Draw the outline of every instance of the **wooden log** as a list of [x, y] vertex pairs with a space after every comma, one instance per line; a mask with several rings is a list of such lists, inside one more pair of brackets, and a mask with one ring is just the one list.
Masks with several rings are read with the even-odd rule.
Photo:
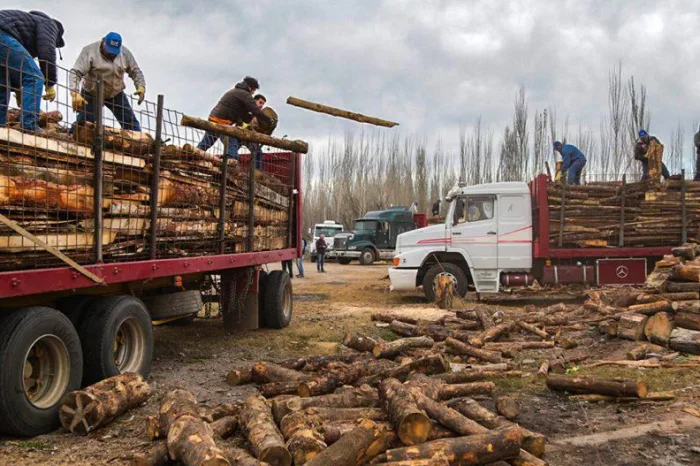
[[149, 415], [146, 420], [146, 430], [149, 440], [153, 441], [167, 437], [167, 430], [164, 429], [160, 422], [159, 415]]
[[317, 423], [323, 423], [345, 421], [355, 421], [359, 419], [369, 419], [375, 421], [383, 421], [387, 420], [387, 414], [383, 409], [372, 407], [348, 408], [313, 407], [293, 412], [288, 415], [300, 415], [309, 418], [315, 418]]
[[443, 325], [460, 330], [478, 330], [482, 329], [482, 325], [480, 322], [465, 320], [459, 318], [453, 317], [446, 317], [443, 322]]
[[496, 326], [491, 313], [485, 309], [476, 309], [475, 311], [478, 318], [482, 325], [484, 331], [488, 330]]
[[356, 385], [360, 385], [364, 384], [375, 385], [388, 378], [394, 378], [403, 381], [411, 374], [416, 372], [430, 375], [444, 373], [450, 371], [450, 366], [446, 359], [440, 354], [436, 354], [424, 357], [385, 371], [381, 371], [375, 374], [359, 379]]
[[658, 301], [665, 300], [673, 302], [680, 301], [693, 301], [700, 300], [700, 293], [696, 292], [679, 292], [675, 293], [647, 294], [639, 295], [637, 299], [638, 303], [646, 303]]
[[145, 452], [134, 455], [131, 459], [130, 464], [132, 466], [164, 466], [170, 463], [170, 459], [168, 451], [167, 442], [165, 441], [160, 441], [146, 450]]
[[676, 327], [684, 328], [684, 329], [700, 331], [700, 313], [690, 312], [677, 312], [674, 317], [673, 322]]
[[77, 390], [66, 394], [63, 399], [59, 411], [59, 416], [62, 426], [72, 433], [84, 435], [110, 422], [123, 413], [142, 404], [148, 400], [152, 392], [150, 387], [139, 373], [123, 373], [101, 381], [82, 390]]
[[476, 368], [474, 369], [465, 369], [461, 371], [444, 374], [433, 376], [449, 384], [457, 384], [481, 381], [489, 379], [510, 378], [523, 378], [523, 372], [519, 371], [500, 371], [484, 370]]
[[496, 363], [501, 363], [503, 360], [500, 353], [477, 348], [452, 338], [445, 339], [446, 351], [451, 354], [465, 355], [489, 362]]
[[279, 423], [284, 416], [290, 412], [304, 410], [308, 408], [318, 407], [335, 408], [347, 408], [374, 407], [378, 406], [378, 395], [377, 390], [367, 386], [363, 386], [358, 388], [353, 388], [348, 390], [336, 391], [336, 393], [308, 398], [291, 397], [291, 398], [279, 400], [272, 400], [272, 410], [275, 421]]
[[446, 456], [442, 453], [438, 453], [432, 457], [428, 459], [424, 459], [412, 460], [389, 462], [379, 463], [375, 463], [375, 466], [449, 466], [449, 462]]
[[649, 317], [644, 327], [644, 334], [647, 340], [655, 344], [663, 346], [668, 346], [671, 333], [674, 326], [670, 314], [664, 312], [660, 312], [650, 317]]
[[673, 256], [688, 260], [693, 260], [696, 255], [695, 247], [692, 245], [685, 245], [673, 248], [672, 247], [671, 253], [672, 251]]
[[374, 313], [370, 317], [372, 321], [377, 321], [381, 322], [390, 323], [396, 320], [397, 321], [413, 325], [418, 325], [418, 319], [386, 311], [382, 312]]
[[410, 324], [396, 320], [395, 320], [390, 323], [389, 329], [398, 334], [407, 337], [415, 337], [423, 335], [420, 333], [417, 325]]
[[382, 431], [378, 425], [372, 421], [365, 419], [360, 422], [356, 428], [342, 436], [341, 438], [326, 449], [321, 452], [306, 464], [309, 466], [356, 466], [367, 460], [365, 453], [382, 435]]
[[519, 327], [524, 330], [530, 333], [534, 334], [538, 336], [542, 339], [545, 340], [549, 338], [549, 336], [546, 331], [540, 329], [535, 326], [519, 320], [516, 322]]
[[647, 348], [643, 345], [639, 345], [627, 352], [626, 357], [631, 360], [636, 361], [642, 360], [646, 358], [647, 352]]
[[414, 398], [418, 407], [426, 412], [428, 416], [447, 428], [460, 435], [471, 435], [484, 432], [487, 429], [457, 411], [444, 405], [425, 395], [422, 390], [416, 387], [412, 387], [410, 391]]
[[481, 345], [477, 344], [474, 346], [483, 346], [484, 343], [489, 342], [495, 341], [501, 337], [508, 334], [512, 331], [517, 327], [516, 323], [512, 321], [508, 321], [495, 326], [490, 329], [483, 332], [483, 333], [477, 340]]
[[357, 351], [366, 352], [373, 352], [373, 350], [379, 343], [375, 339], [365, 336], [356, 334], [352, 332], [348, 332], [343, 339], [342, 344], [349, 348], [353, 349]]
[[297, 394], [302, 397], [316, 396], [333, 392], [337, 386], [353, 384], [367, 372], [368, 368], [366, 363], [359, 362], [348, 365], [340, 363], [329, 365], [323, 375], [308, 381], [301, 382], [298, 387]]
[[684, 281], [696, 283], [700, 282], [700, 266], [696, 265], [688, 265], [678, 264], [680, 265], [673, 266], [670, 273], [669, 278], [673, 280]]
[[684, 302], [678, 302], [674, 308], [676, 312], [696, 313], [700, 313], [700, 301], [686, 301]]
[[[360, 361], [372, 360], [372, 355], [365, 353], [354, 353], [322, 355], [314, 356], [303, 359], [304, 362], [302, 367], [298, 367], [297, 370], [304, 369], [304, 371], [317, 372], [322, 370], [332, 363], [343, 363], [348, 364]], [[279, 365], [284, 367], [293, 368], [289, 366], [291, 364], [299, 366], [300, 360], [295, 358], [290, 360], [282, 361]]]
[[496, 398], [495, 403], [497, 413], [503, 416], [507, 419], [511, 421], [515, 420], [519, 416], [520, 410], [520, 406], [518, 401], [516, 397], [511, 395], [503, 395]]
[[626, 396], [642, 398], [646, 397], [648, 390], [646, 383], [641, 380], [623, 379], [608, 379], [589, 377], [572, 377], [550, 374], [547, 378], [547, 387], [552, 390], [561, 391], [567, 391], [573, 393], [590, 393], [622, 397]]
[[570, 401], [593, 402], [609, 401], [620, 402], [656, 401], [669, 401], [675, 399], [675, 396], [673, 392], [649, 392], [645, 398], [627, 397], [619, 397], [595, 394], [575, 395], [568, 396]]
[[202, 419], [188, 414], [178, 417], [169, 427], [167, 439], [167, 446], [170, 458], [177, 461], [186, 466], [226, 466], [230, 465], [222, 450], [215, 445], [213, 428]]
[[478, 314], [477, 315], [476, 310], [468, 309], [463, 309], [459, 310], [456, 310], [455, 313], [457, 318], [468, 321], [480, 321]]
[[431, 425], [429, 419], [423, 411], [417, 406], [409, 388], [403, 385], [396, 379], [390, 378], [385, 380], [380, 384], [379, 393], [380, 399], [385, 405], [391, 421], [400, 440], [406, 445], [416, 445], [425, 442], [430, 432]]
[[618, 337], [621, 338], [638, 341], [644, 339], [644, 328], [649, 317], [641, 314], [631, 313], [625, 313], [620, 318], [618, 322]]
[[700, 292], [700, 283], [684, 282], [675, 282], [667, 280], [663, 286], [663, 291], [668, 293], [679, 292]]
[[242, 141], [251, 142], [304, 154], [308, 153], [308, 144], [300, 140], [290, 140], [277, 138], [260, 133], [228, 125], [220, 124], [194, 117], [183, 115], [181, 119], [181, 125], [232, 137], [236, 138]]
[[618, 321], [610, 319], [612, 320], [601, 321], [598, 326], [600, 333], [613, 337], [613, 336], [617, 336], [618, 328]]
[[550, 368], [550, 363], [547, 359], [541, 363], [541, 364], [536, 374], [537, 378], [541, 379], [545, 379], [547, 376], [549, 372]]
[[521, 342], [504, 342], [486, 343], [483, 348], [488, 351], [505, 352], [505, 351], [518, 352], [524, 350], [529, 350], [550, 349], [555, 347], [555, 342], [551, 341], [525, 341]]
[[246, 449], [227, 446], [224, 449], [224, 453], [226, 457], [232, 466], [269, 466], [268, 463], [263, 462], [253, 457]]
[[252, 380], [258, 384], [262, 384], [280, 382], [298, 382], [308, 380], [311, 378], [309, 374], [307, 374], [280, 366], [275, 364], [259, 362], [252, 366], [251, 373]]
[[291, 454], [287, 449], [282, 435], [275, 424], [271, 411], [264, 398], [258, 395], [253, 395], [247, 399], [240, 416], [241, 425], [248, 441], [256, 458], [273, 466], [290, 466], [292, 461]]
[[287, 441], [286, 445], [291, 454], [294, 465], [302, 465], [311, 460], [328, 446], [325, 442], [323, 436], [319, 430], [318, 425], [313, 419], [307, 417], [302, 413], [297, 411], [284, 417], [280, 425], [281, 432]]
[[471, 382], [473, 383], [455, 384], [447, 384], [440, 387], [439, 396], [439, 401], [449, 400], [460, 397], [479, 395], [492, 395], [496, 387], [493, 382]]
[[252, 370], [253, 364], [250, 364], [241, 368], [232, 370], [227, 374], [226, 379], [227, 384], [234, 386], [251, 383], [253, 382], [252, 377]]
[[313, 111], [356, 121], [362, 123], [371, 124], [377, 126], [389, 127], [390, 128], [398, 125], [400, 123], [385, 120], [329, 106], [307, 101], [290, 96], [287, 100], [287, 104]]
[[242, 402], [235, 402], [233, 403], [228, 403], [220, 404], [210, 408], [204, 407], [200, 408], [200, 417], [206, 421], [212, 423], [222, 418], [231, 416], [236, 417], [238, 416], [242, 407]]
[[421, 336], [419, 337], [412, 337], [402, 338], [394, 341], [375, 344], [371, 351], [376, 358], [392, 359], [408, 350], [416, 348], [430, 348], [436, 343], [432, 338], [425, 336]]
[[273, 383], [269, 383], [259, 386], [260, 393], [266, 398], [273, 398], [282, 395], [296, 395], [298, 391], [299, 386], [299, 382], [275, 382]]
[[675, 328], [671, 334], [669, 346], [673, 349], [680, 352], [692, 354], [700, 354], [700, 331], [689, 330], [682, 328]]
[[628, 312], [632, 312], [640, 314], [649, 315], [647, 316], [653, 315], [659, 312], [672, 312], [678, 307], [678, 303], [672, 303], [665, 300], [655, 301], [655, 302], [639, 304], [633, 305], [628, 307]]

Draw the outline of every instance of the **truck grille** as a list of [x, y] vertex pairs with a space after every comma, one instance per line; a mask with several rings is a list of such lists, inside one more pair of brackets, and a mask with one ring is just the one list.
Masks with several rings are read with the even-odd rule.
[[346, 249], [347, 239], [348, 238], [340, 238], [336, 237], [334, 240], [334, 249], [338, 250], [342, 250]]

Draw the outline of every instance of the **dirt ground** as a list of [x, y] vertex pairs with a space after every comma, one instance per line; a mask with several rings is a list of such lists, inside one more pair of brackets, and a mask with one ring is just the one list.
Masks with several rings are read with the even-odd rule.
[[[199, 319], [187, 326], [162, 326], [155, 329], [154, 361], [150, 378], [155, 394], [146, 405], [123, 416], [108, 426], [85, 437], [74, 436], [63, 430], [29, 439], [0, 438], [0, 465], [62, 465], [127, 464], [130, 455], [150, 446], [145, 429], [145, 417], [156, 412], [162, 395], [179, 387], [192, 391], [203, 404], [213, 405], [242, 398], [252, 391], [252, 387], [230, 387], [223, 381], [227, 372], [241, 363], [262, 359], [273, 361], [291, 357], [333, 352], [348, 329], [391, 339], [393, 334], [370, 321], [370, 315], [377, 310], [401, 308], [425, 317], [442, 312], [426, 304], [420, 292], [396, 293], [388, 291], [387, 265], [370, 266], [327, 264], [328, 273], [320, 274], [307, 262], [307, 278], [294, 280], [294, 316], [291, 326], [283, 330], [261, 330], [227, 335], [222, 331], [220, 321]], [[494, 381], [501, 393], [516, 392], [521, 402], [522, 412], [518, 422], [526, 428], [543, 433], [549, 438], [546, 459], [552, 466], [642, 465], [667, 466], [700, 464], [700, 419], [683, 410], [700, 409], [700, 371], [696, 369], [633, 369], [606, 366], [578, 371], [583, 374], [641, 378], [647, 381], [651, 391], [675, 390], [676, 399], [669, 402], [596, 403], [571, 402], [566, 395], [550, 391], [535, 377]], [[622, 359], [633, 343], [603, 337], [592, 329], [593, 342], [589, 347], [574, 349], [596, 359]], [[536, 371], [541, 354], [533, 350], [517, 356], [524, 371]], [[499, 304], [470, 302], [469, 306], [486, 306], [490, 309], [499, 308], [505, 312], [518, 312], [521, 301], [505, 307]], [[486, 407], [494, 407], [489, 399], [482, 399]]]

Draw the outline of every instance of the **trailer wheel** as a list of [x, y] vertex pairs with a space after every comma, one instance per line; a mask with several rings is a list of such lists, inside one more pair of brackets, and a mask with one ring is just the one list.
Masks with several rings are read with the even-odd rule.
[[267, 328], [265, 310], [265, 292], [267, 284], [268, 279], [270, 274], [263, 270], [259, 270], [258, 295], [258, 324], [260, 328]]
[[143, 303], [146, 307], [153, 320], [165, 320], [173, 317], [186, 316], [199, 312], [203, 306], [202, 294], [200, 290], [191, 290], [187, 291], [182, 291], [147, 297], [143, 299]]
[[437, 277], [446, 275], [450, 277], [455, 284], [455, 289], [459, 297], [465, 296], [468, 289], [468, 280], [463, 270], [457, 265], [447, 262], [433, 265], [424, 276], [423, 285], [424, 294], [429, 302], [434, 302], [436, 297], [436, 293]]
[[85, 295], [79, 295], [77, 296], [72, 296], [60, 299], [56, 304], [57, 309], [68, 317], [75, 328], [75, 329], [79, 329], [85, 312], [96, 298], [95, 296]]
[[153, 346], [153, 338], [151, 318], [143, 302], [132, 296], [123, 295], [100, 298], [94, 302], [84, 320], [80, 333], [84, 357], [84, 374], [83, 383], [87, 385], [123, 372], [139, 372], [146, 378], [150, 371]]
[[293, 309], [293, 303], [292, 282], [287, 272], [274, 270], [270, 273], [266, 280], [264, 295], [264, 312], [266, 328], [280, 329], [288, 326], [291, 322]]
[[347, 265], [351, 263], [352, 259], [344, 258], [338, 258], [338, 260], [339, 264], [343, 265]]
[[376, 260], [375, 253], [373, 249], [369, 247], [366, 247], [361, 253], [359, 260], [360, 264], [363, 265], [372, 265], [375, 260]]
[[44, 307], [30, 307], [14, 311], [0, 318], [0, 433], [12, 435], [33, 436], [50, 432], [60, 425], [58, 414], [61, 400], [66, 392], [79, 389], [83, 370], [83, 361], [79, 337], [69, 319], [59, 311]]

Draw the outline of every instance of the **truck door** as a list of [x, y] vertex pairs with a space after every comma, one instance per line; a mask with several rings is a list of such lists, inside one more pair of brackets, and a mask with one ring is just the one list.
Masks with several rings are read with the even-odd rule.
[[386, 249], [388, 240], [389, 232], [389, 223], [385, 222], [377, 221], [377, 228], [375, 234], [376, 241], [375, 242], [375, 246], [379, 249]]
[[479, 195], [456, 198], [450, 234], [451, 240], [451, 249], [463, 249], [471, 259], [474, 272], [474, 283], [478, 291], [498, 291], [498, 225], [495, 213], [496, 208], [495, 195]]
[[499, 196], [498, 209], [499, 228], [498, 233], [498, 264], [500, 270], [530, 270], [532, 266], [532, 219], [529, 194], [508, 194]]

